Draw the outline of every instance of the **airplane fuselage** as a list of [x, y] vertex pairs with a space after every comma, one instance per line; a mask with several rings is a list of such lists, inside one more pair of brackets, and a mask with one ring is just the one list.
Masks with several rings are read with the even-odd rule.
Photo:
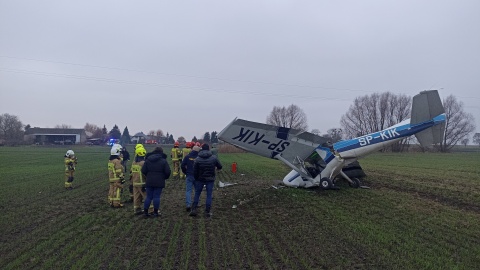
[[359, 158], [382, 149], [401, 140], [445, 121], [445, 114], [441, 114], [428, 121], [416, 124], [410, 124], [410, 119], [383, 130], [352, 139], [338, 142], [333, 145], [334, 149], [345, 159], [355, 158]]
[[410, 119], [404, 121], [386, 129], [348, 140], [341, 141], [333, 144], [333, 149], [319, 145], [315, 150], [326, 163], [326, 167], [313, 180], [303, 177], [297, 172], [293, 170], [283, 179], [283, 183], [288, 186], [297, 187], [308, 187], [317, 186], [321, 179], [325, 177], [333, 179], [339, 174], [342, 167], [360, 158], [378, 151], [399, 141], [405, 138], [444, 122], [445, 120], [445, 114], [441, 114], [428, 121], [416, 124], [410, 124]]

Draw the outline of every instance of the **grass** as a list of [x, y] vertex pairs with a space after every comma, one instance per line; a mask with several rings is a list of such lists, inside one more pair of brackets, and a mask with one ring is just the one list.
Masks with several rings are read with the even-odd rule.
[[[271, 188], [275, 180], [281, 180], [290, 170], [279, 162], [246, 153], [220, 153], [220, 159], [225, 169], [216, 177], [221, 181], [239, 184], [214, 191], [213, 216], [210, 220], [203, 217], [191, 218], [185, 211], [183, 181], [170, 179], [162, 195], [161, 207], [162, 217], [158, 219], [144, 219], [133, 215], [133, 206], [127, 203], [123, 209], [110, 209], [107, 204], [108, 179], [106, 166], [109, 153], [108, 147], [89, 147], [73, 146], [79, 160], [74, 182], [76, 189], [68, 191], [63, 188], [63, 155], [67, 149], [40, 147], [0, 147], [0, 207], [3, 215], [0, 221], [0, 269], [281, 269], [476, 269], [480, 263], [480, 152], [442, 154], [422, 153], [396, 154], [375, 154], [360, 161], [368, 177], [363, 181], [371, 189], [352, 189], [343, 181], [339, 181], [340, 191], [322, 191], [314, 189]], [[231, 173], [230, 167], [234, 160], [238, 165], [238, 173]], [[128, 199], [128, 190], [124, 190], [124, 199]]]

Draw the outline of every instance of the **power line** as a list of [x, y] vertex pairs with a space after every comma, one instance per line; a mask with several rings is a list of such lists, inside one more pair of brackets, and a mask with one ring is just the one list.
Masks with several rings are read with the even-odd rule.
[[[261, 84], [292, 87], [309, 88], [316, 89], [335, 90], [356, 92], [369, 93], [374, 93], [378, 91], [343, 88], [327, 87], [306, 85], [296, 84], [287, 84], [267, 82], [245, 80], [233, 79], [229, 79], [214, 77], [208, 77], [202, 76], [167, 73], [157, 72], [144, 70], [134, 69], [130, 69], [113, 67], [96, 65], [86, 64], [82, 64], [60, 61], [53, 61], [40, 59], [16, 57], [12, 56], [0, 55], [1, 58], [6, 58], [31, 61], [62, 64], [77, 66], [98, 68], [105, 69], [125, 71], [163, 75], [194, 78], [237, 82]], [[304, 96], [304, 98], [312, 98], [332, 100], [352, 100], [350, 99], [326, 98]], [[472, 97], [458, 96], [456, 97], [467, 99], [480, 99], [480, 97]], [[96, 78], [101, 81], [115, 80], [116, 79]], [[67, 78], [70, 78], [77, 75], [60, 74], [60, 76], [70, 76]], [[135, 83], [147, 85], [152, 85], [151, 83], [139, 82], [133, 82]], [[184, 86], [164, 85], [167, 87], [188, 87]], [[295, 97], [295, 95], [286, 95], [286, 97]], [[282, 96], [277, 94], [269, 94], [275, 96]], [[268, 95], [267, 93], [263, 93], [263, 95]], [[155, 87], [159, 85], [154, 84]], [[128, 83], [134, 83], [132, 82], [125, 82]], [[223, 92], [229, 92], [224, 90]], [[302, 95], [297, 97], [303, 97]], [[36, 71], [30, 71], [33, 72], [38, 72]], [[46, 76], [51, 76], [49, 75], [43, 75]], [[254, 94], [253, 92], [250, 93]], [[414, 95], [415, 93], [411, 94]]]
[[281, 86], [308, 88], [318, 89], [333, 90], [348, 91], [357, 92], [376, 92], [371, 90], [366, 90], [343, 88], [328, 87], [294, 84], [287, 84], [267, 82], [246, 80], [232, 79], [228, 79], [215, 77], [211, 77], [191, 75], [158, 72], [143, 70], [112, 67], [86, 64], [70, 63], [72, 62], [54, 61], [47, 60], [28, 58], [14, 57], [10, 56], [0, 55], [0, 57], [5, 58], [24, 60], [42, 62], [62, 64], [77, 66], [98, 68], [105, 69], [125, 71], [163, 75], [194, 78], [201, 79], [219, 80], [224, 81], [239, 82], [259, 84], [263, 84]]
[[44, 76], [64, 78], [87, 80], [103, 82], [126, 84], [130, 84], [150, 86], [161, 87], [167, 87], [172, 88], [172, 87], [185, 89], [202, 91], [223, 93], [238, 94], [258, 95], [263, 96], [270, 96], [290, 98], [315, 99], [326, 100], [330, 100], [351, 101], [351, 99], [334, 98], [313, 96], [309, 96], [290, 94], [285, 94], [262, 92], [253, 91], [237, 90], [211, 89], [213, 88], [202, 88], [190, 86], [169, 84], [164, 84], [147, 82], [137, 81], [131, 81], [114, 79], [99, 77], [94, 77], [75, 75], [70, 74], [52, 73], [37, 71], [16, 69], [12, 69], [0, 68], [0, 70], [8, 72], [26, 74]]

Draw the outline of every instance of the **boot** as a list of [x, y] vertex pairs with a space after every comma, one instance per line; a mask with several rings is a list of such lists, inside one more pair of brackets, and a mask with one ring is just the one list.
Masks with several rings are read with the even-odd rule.
[[147, 218], [151, 216], [148, 212], [148, 208], [145, 208], [144, 211], [144, 217]]
[[155, 209], [154, 210], [153, 217], [159, 217], [160, 213], [159, 215], [158, 209], [153, 208]]
[[195, 205], [193, 205], [190, 212], [189, 216], [197, 216], [197, 206]]
[[207, 207], [205, 211], [205, 217], [210, 218], [212, 215], [210, 207]]
[[137, 207], [139, 208], [135, 208], [134, 211], [134, 215], [141, 215], [142, 213], [142, 212], [141, 208]]

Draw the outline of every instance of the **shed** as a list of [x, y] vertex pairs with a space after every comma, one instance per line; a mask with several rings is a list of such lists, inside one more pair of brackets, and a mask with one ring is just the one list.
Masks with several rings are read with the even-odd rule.
[[75, 129], [53, 128], [44, 128], [34, 127], [29, 129], [25, 131], [24, 136], [24, 140], [39, 144], [58, 144], [62, 145], [69, 144], [76, 144], [85, 143], [87, 139], [86, 133], [84, 129]]

